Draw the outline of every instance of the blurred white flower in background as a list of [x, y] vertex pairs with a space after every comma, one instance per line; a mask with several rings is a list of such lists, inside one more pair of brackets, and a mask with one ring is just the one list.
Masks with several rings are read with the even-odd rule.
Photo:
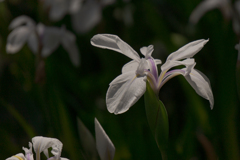
[[198, 22], [203, 15], [207, 12], [214, 9], [220, 9], [223, 15], [226, 19], [230, 19], [232, 15], [231, 5], [231, 1], [229, 0], [204, 0], [195, 8], [190, 17], [190, 22], [194, 24], [198, 23]]
[[44, 4], [49, 10], [49, 18], [54, 21], [58, 21], [62, 19], [66, 14], [70, 14], [73, 27], [74, 30], [79, 33], [84, 33], [89, 31], [90, 30], [100, 22], [102, 17], [102, 10], [105, 6], [113, 4], [116, 0], [85, 0], [87, 1], [81, 0], [43, 0]]
[[75, 42], [76, 39], [74, 34], [71, 32], [65, 29], [65, 27], [57, 28], [59, 27], [52, 27], [44, 26], [44, 25], [40, 23], [36, 25], [34, 21], [30, 18], [27, 16], [23, 15], [18, 17], [13, 20], [9, 26], [9, 27], [12, 31], [9, 35], [7, 39], [6, 51], [9, 53], [13, 54], [17, 52], [22, 48], [25, 43], [27, 43], [31, 51], [35, 54], [39, 54], [43, 57], [47, 57], [48, 56], [55, 51], [60, 44], [64, 47], [64, 48], [69, 54], [70, 59], [75, 66], [79, 66], [79, 52]]

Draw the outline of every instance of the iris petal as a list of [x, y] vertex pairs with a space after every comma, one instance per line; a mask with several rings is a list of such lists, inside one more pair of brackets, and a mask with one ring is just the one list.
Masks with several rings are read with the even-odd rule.
[[131, 61], [125, 64], [122, 68], [122, 73], [128, 72], [131, 71], [136, 71], [139, 65], [139, 62], [138, 62], [134, 60]]
[[35, 24], [35, 23], [30, 17], [23, 15], [18, 17], [14, 19], [13, 19], [9, 26], [9, 29], [13, 29], [20, 26], [24, 24], [25, 25], [31, 27], [29, 26], [34, 26]]
[[45, 57], [49, 56], [55, 49], [59, 46], [62, 34], [61, 30], [59, 28], [55, 27], [45, 27], [44, 31], [43, 35], [44, 34], [42, 38], [43, 38], [42, 41], [43, 48], [42, 49], [42, 56]]
[[53, 138], [50, 138], [38, 136], [33, 138], [32, 137], [33, 146], [35, 153], [36, 151], [36, 156], [39, 157], [40, 157], [40, 153], [43, 152], [44, 152], [44, 153], [48, 158], [48, 148], [52, 147], [54, 150], [54, 147], [57, 148], [57, 152], [54, 152], [52, 149], [52, 154], [57, 157], [60, 157], [63, 144], [57, 139]]
[[9, 53], [13, 53], [11, 54], [18, 52], [23, 46], [29, 37], [29, 36], [32, 32], [32, 28], [31, 27], [21, 26], [23, 27], [19, 27], [13, 30], [9, 35], [7, 39], [6, 51]]
[[79, 55], [79, 51], [76, 45], [75, 40], [75, 35], [72, 33], [66, 30], [62, 39], [62, 41], [61, 41], [63, 46], [67, 51], [69, 55], [71, 61], [75, 66], [79, 66], [79, 62], [80, 64], [79, 59], [80, 59]]
[[151, 58], [151, 55], [154, 50], [154, 49], [153, 45], [149, 45], [148, 47], [143, 47], [140, 49], [141, 53], [145, 56], [146, 59]]
[[71, 18], [74, 30], [80, 33], [84, 33], [90, 30], [98, 23], [99, 23], [102, 17], [102, 13], [101, 15], [102, 9], [100, 3], [96, 0], [87, 0], [82, 6], [80, 10], [79, 10], [73, 14], [72, 14]]
[[204, 98], [208, 100], [209, 100], [210, 104], [210, 108], [213, 109], [214, 101], [213, 94], [211, 88], [209, 79], [202, 73], [199, 71], [195, 69], [193, 69], [190, 74], [189, 74], [185, 76], [186, 79], [192, 87], [193, 87], [197, 94], [198, 94]]
[[5, 160], [26, 160], [26, 159], [22, 153], [18, 153], [20, 154], [17, 154], [14, 156], [8, 158]]
[[99, 35], [95, 35], [91, 40], [91, 43], [92, 45], [100, 48], [113, 50], [123, 54], [134, 60], [135, 60], [139, 62], [140, 60], [140, 58], [137, 52], [131, 48], [128, 44], [119, 38], [118, 36], [109, 34], [97, 34]]
[[188, 58], [188, 59], [181, 61], [169, 60], [165, 62], [167, 63], [165, 63], [161, 66], [161, 70], [164, 71], [166, 71], [170, 69], [171, 68], [181, 65], [185, 65], [187, 69], [187, 73], [191, 72], [190, 71], [189, 69], [193, 68], [191, 67], [195, 65], [195, 60], [191, 58]]
[[201, 40], [197, 40], [189, 43], [185, 45], [176, 51], [172, 53], [168, 56], [167, 61], [170, 60], [181, 60], [186, 58], [190, 58], [194, 56], [197, 52], [199, 52], [208, 41], [209, 40], [199, 39]]
[[119, 114], [127, 111], [131, 106], [135, 104], [138, 99], [143, 95], [146, 89], [146, 77], [136, 77], [135, 71], [131, 71], [122, 74], [114, 79], [110, 84], [110, 86], [107, 92], [106, 101], [109, 112], [112, 113]]

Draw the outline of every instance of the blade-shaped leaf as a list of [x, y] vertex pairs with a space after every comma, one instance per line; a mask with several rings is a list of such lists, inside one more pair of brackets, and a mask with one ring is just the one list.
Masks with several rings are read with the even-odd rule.
[[151, 131], [152, 131], [157, 144], [162, 154], [162, 157], [166, 156], [165, 153], [167, 146], [169, 130], [168, 117], [164, 104], [160, 101], [152, 89], [149, 83], [147, 81], [147, 84], [146, 91], [144, 96], [146, 113], [148, 121]]
[[77, 120], [78, 126], [78, 130], [81, 143], [84, 153], [86, 157], [86, 159], [91, 160], [97, 160], [98, 155], [96, 147], [96, 144], [94, 138], [91, 133], [79, 118]]
[[95, 117], [95, 130], [96, 140], [96, 144], [97, 150], [99, 154], [101, 160], [113, 160], [115, 153], [115, 147], [114, 145], [104, 130], [101, 125]]
[[238, 58], [236, 70], [236, 76], [237, 88], [239, 99], [240, 101], [240, 55], [239, 53]]

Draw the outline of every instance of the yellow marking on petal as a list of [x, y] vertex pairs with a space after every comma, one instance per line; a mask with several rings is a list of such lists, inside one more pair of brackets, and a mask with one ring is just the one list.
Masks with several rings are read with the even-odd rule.
[[158, 83], [159, 81], [158, 88], [160, 86], [164, 76], [168, 70], [164, 70], [166, 71], [162, 72], [159, 78], [159, 80]]
[[22, 158], [16, 155], [14, 156], [12, 156], [18, 158], [20, 160], [24, 160]]

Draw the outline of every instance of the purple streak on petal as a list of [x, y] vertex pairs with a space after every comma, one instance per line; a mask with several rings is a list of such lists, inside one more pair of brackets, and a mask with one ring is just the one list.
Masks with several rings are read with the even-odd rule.
[[163, 78], [161, 82], [160, 83], [158, 90], [160, 90], [160, 89], [167, 81], [176, 76], [180, 74], [184, 75], [185, 73], [185, 71], [181, 69], [174, 69], [176, 70], [172, 70], [166, 73]]
[[147, 59], [150, 61], [151, 65], [151, 71], [155, 79], [156, 82], [158, 79], [158, 75], [156, 66], [154, 60], [151, 58]]
[[148, 71], [150, 70], [145, 69], [145, 73], [147, 76], [148, 82], [149, 82], [151, 87], [156, 94], [158, 94], [158, 90], [157, 85], [158, 85], [157, 81], [153, 75], [152, 72]]

